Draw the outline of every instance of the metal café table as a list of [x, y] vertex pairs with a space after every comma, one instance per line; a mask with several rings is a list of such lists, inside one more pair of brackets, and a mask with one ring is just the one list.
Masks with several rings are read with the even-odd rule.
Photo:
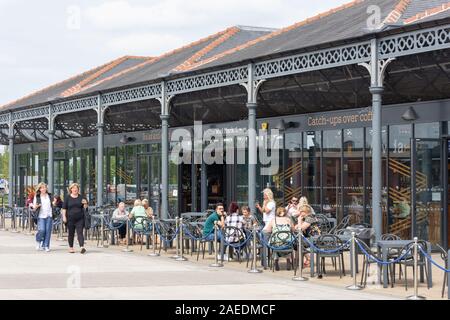
[[[316, 256], [316, 255], [313, 249], [311, 247], [310, 252], [311, 255], [310, 260], [310, 276], [313, 277], [315, 276], [315, 265], [319, 265], [318, 261], [319, 257], [319, 255]], [[345, 234], [341, 235], [336, 235], [342, 242], [344, 244], [350, 240], [351, 240], [352, 236], [348, 234]], [[314, 244], [316, 244], [318, 239], [321, 236], [313, 236], [308, 238], [308, 240]], [[352, 261], [353, 255], [352, 251], [350, 249], [350, 261]], [[356, 270], [358, 273], [358, 259], [356, 259]], [[353, 266], [351, 262], [350, 264], [351, 268], [351, 273], [353, 270]], [[319, 270], [317, 270], [317, 273], [319, 273]], [[314, 261], [317, 260], [316, 262]]]
[[[377, 242], [377, 246], [378, 252], [381, 252], [381, 257], [383, 261], [388, 261], [388, 257], [389, 249], [401, 249], [407, 245], [413, 242], [413, 240], [381, 240]], [[383, 281], [383, 287], [386, 288], [388, 287], [388, 270], [387, 266], [382, 266], [378, 265], [379, 271], [382, 267]], [[428, 284], [431, 289], [432, 286], [432, 269], [431, 262], [427, 259], [428, 277]], [[422, 266], [420, 269], [420, 281], [424, 283], [424, 270]], [[431, 255], [431, 244], [427, 241], [427, 251], [428, 255]], [[381, 282], [381, 273], [379, 272], [379, 282]]]

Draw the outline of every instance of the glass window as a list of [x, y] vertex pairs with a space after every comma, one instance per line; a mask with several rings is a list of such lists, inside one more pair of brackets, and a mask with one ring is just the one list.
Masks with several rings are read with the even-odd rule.
[[434, 138], [436, 139], [440, 137], [440, 125], [437, 121], [433, 123], [426, 123], [416, 124], [414, 130], [415, 138], [423, 138], [421, 139], [430, 138]]
[[398, 235], [404, 239], [411, 239], [411, 147], [412, 129], [411, 125], [395, 125], [389, 127], [389, 167], [388, 171], [389, 189], [389, 208], [387, 220], [389, 227], [389, 233], [393, 233]]
[[138, 146], [126, 146], [126, 161], [125, 184], [125, 198], [126, 203], [132, 204], [137, 198], [136, 171], [136, 155], [138, 151]]
[[351, 215], [351, 221], [364, 221], [364, 164], [364, 128], [356, 128], [354, 129], [344, 129], [344, 154], [343, 177], [344, 201], [344, 215]]
[[331, 130], [329, 131], [323, 131], [323, 191], [324, 195], [323, 202], [323, 212], [337, 218], [342, 219], [342, 210], [340, 210], [342, 201], [341, 198], [341, 163], [342, 141], [342, 130]]
[[301, 194], [301, 181], [302, 163], [301, 159], [302, 137], [302, 133], [289, 133], [284, 136], [286, 140], [285, 145], [284, 156], [286, 163], [284, 170], [284, 196], [286, 204], [293, 196], [299, 198]]
[[303, 194], [308, 198], [309, 202], [316, 212], [321, 212], [320, 189], [321, 185], [320, 180], [320, 163], [321, 141], [321, 131], [309, 132], [303, 134], [303, 169], [304, 167], [303, 176]]

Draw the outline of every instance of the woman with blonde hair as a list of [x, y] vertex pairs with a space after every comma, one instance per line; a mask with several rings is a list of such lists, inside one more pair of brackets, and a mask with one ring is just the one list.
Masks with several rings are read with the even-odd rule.
[[133, 221], [133, 225], [135, 229], [142, 229], [142, 223], [141, 219], [136, 219], [139, 218], [148, 218], [147, 213], [145, 209], [141, 200], [137, 199], [134, 203], [134, 206], [132, 210], [129, 215], [129, 220]]
[[267, 188], [263, 190], [263, 195], [264, 199], [262, 208], [257, 202], [256, 207], [262, 214], [264, 223], [266, 225], [275, 217], [276, 205], [273, 193], [270, 188]]
[[[299, 208], [299, 214], [298, 223], [296, 227], [297, 229], [301, 229], [302, 233], [306, 237], [316, 236], [321, 234], [320, 230], [318, 226], [318, 221], [316, 217], [312, 214], [312, 210], [311, 206], [305, 204]], [[310, 254], [305, 255], [304, 267], [310, 267]]]
[[308, 200], [307, 197], [303, 196], [301, 196], [298, 202], [297, 211], [292, 214], [292, 216], [291, 216], [295, 224], [297, 224], [298, 217], [301, 215], [301, 208], [305, 207], [305, 206], [309, 207], [309, 211], [310, 211], [312, 215], [315, 215], [314, 209], [310, 205]]
[[40, 182], [37, 187], [35, 195], [33, 201], [30, 206], [37, 216], [37, 222], [36, 245], [36, 250], [44, 250], [48, 253], [50, 250], [50, 242], [52, 229], [53, 213], [53, 209], [51, 200], [51, 196], [48, 192], [46, 183]]
[[68, 231], [69, 253], [75, 253], [74, 247], [74, 243], [75, 229], [77, 233], [77, 237], [81, 250], [82, 255], [87, 251], [84, 247], [84, 240], [83, 231], [85, 224], [85, 215], [84, 211], [88, 206], [87, 200], [82, 197], [80, 193], [80, 186], [76, 183], [72, 183], [68, 189], [69, 193], [66, 198], [63, 204], [62, 210], [63, 218], [63, 222], [67, 224]]

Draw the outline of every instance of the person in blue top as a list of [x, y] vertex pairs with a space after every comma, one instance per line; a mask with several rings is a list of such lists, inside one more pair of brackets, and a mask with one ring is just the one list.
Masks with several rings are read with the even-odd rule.
[[[225, 217], [224, 206], [221, 202], [216, 205], [216, 210], [208, 217], [205, 223], [203, 230], [203, 236], [208, 236], [207, 240], [213, 240], [214, 238], [214, 225], [215, 221], [218, 221], [218, 225], [222, 228], [224, 227], [225, 223]], [[218, 235], [218, 240], [220, 237], [220, 232]]]

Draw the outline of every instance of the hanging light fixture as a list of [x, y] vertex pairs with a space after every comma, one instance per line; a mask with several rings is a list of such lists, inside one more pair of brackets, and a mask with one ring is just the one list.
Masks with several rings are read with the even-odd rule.
[[418, 115], [417, 114], [413, 108], [414, 107], [409, 107], [402, 116], [402, 119], [406, 121], [413, 121], [418, 119]]

